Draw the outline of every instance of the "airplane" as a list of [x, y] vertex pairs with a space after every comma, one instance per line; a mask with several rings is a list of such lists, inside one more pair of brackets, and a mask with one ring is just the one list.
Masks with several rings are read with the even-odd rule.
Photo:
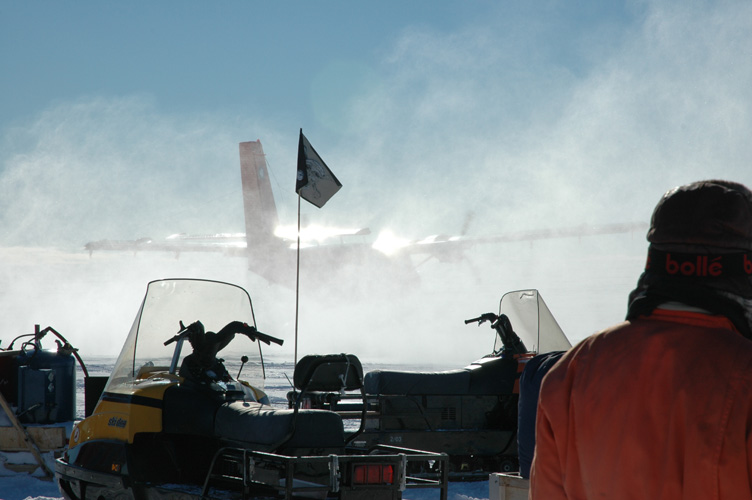
[[[378, 269], [380, 277], [399, 280], [401, 284], [413, 285], [419, 282], [418, 267], [432, 259], [445, 263], [463, 261], [465, 250], [474, 245], [623, 233], [647, 230], [646, 223], [620, 223], [591, 226], [587, 225], [556, 229], [547, 229], [477, 237], [469, 237], [465, 234], [473, 217], [469, 214], [459, 235], [435, 235], [416, 240], [400, 239], [386, 229], [371, 243], [364, 238], [372, 234], [369, 228], [343, 229], [309, 225], [300, 229], [300, 272], [305, 273], [319, 284], [337, 283], [336, 276], [343, 271], [361, 269], [365, 266]], [[135, 240], [103, 240], [86, 243], [85, 248], [90, 255], [97, 251], [151, 251], [174, 252], [177, 257], [184, 252], [219, 252], [232, 256], [245, 256], [248, 261], [248, 269], [270, 282], [294, 289], [298, 262], [297, 244], [298, 232], [297, 227], [280, 225], [264, 151], [260, 140], [239, 143], [239, 151], [245, 224], [245, 233], [221, 233], [205, 235], [173, 234], [162, 240], [143, 238]], [[417, 264], [413, 263], [412, 255], [423, 255], [423, 260]]]

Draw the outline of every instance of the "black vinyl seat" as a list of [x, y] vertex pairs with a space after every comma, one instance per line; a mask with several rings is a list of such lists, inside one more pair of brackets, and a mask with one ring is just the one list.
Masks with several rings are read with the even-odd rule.
[[[344, 428], [341, 417], [333, 412], [321, 410], [299, 410], [296, 415], [295, 410], [274, 408], [257, 402], [238, 401], [224, 404], [218, 408], [215, 419], [214, 430], [216, 436], [220, 439], [244, 443], [254, 448], [262, 450], [277, 448], [282, 442], [286, 448], [313, 448], [342, 449], [345, 444]], [[292, 434], [287, 436], [294, 427]]]
[[403, 395], [426, 394], [467, 394], [470, 383], [470, 369], [465, 369], [437, 372], [417, 372], [382, 370], [369, 371], [365, 376], [365, 390], [367, 394], [376, 395]]
[[481, 359], [462, 369], [434, 372], [420, 372], [377, 370], [366, 373], [364, 379], [365, 393], [371, 395], [419, 395], [423, 394], [448, 395], [481, 394], [494, 393], [500, 391], [511, 393], [517, 376], [517, 362], [514, 358], [494, 357]]

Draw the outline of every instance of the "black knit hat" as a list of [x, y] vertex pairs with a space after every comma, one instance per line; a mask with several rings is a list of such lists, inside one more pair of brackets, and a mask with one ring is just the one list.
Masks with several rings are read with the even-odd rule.
[[629, 299], [628, 320], [648, 313], [660, 304], [669, 301], [677, 301], [727, 316], [745, 336], [752, 338], [752, 192], [741, 184], [719, 180], [706, 180], [678, 187], [667, 192], [655, 207], [647, 237], [650, 243], [646, 267]]
[[679, 246], [696, 253], [705, 253], [702, 248], [707, 247], [709, 251], [731, 252], [736, 251], [752, 251], [752, 192], [741, 184], [719, 180], [706, 180], [678, 187], [667, 192], [655, 207], [647, 237], [648, 241], [655, 246], [679, 250]]

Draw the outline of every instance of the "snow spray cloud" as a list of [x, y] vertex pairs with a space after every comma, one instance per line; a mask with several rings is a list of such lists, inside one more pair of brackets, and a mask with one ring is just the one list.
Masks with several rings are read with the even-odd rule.
[[[752, 147], [747, 139], [752, 119], [746, 111], [752, 98], [752, 65], [745, 59], [752, 43], [745, 35], [752, 23], [752, 10], [747, 3], [725, 2], [720, 4], [655, 2], [634, 13], [634, 23], [602, 34], [598, 26], [584, 32], [574, 45], [583, 47], [578, 55], [587, 65], [555, 57], [556, 11], [535, 19], [537, 29], [526, 31], [506, 27], [522, 20], [512, 19], [493, 30], [497, 19], [480, 28], [475, 26], [451, 35], [423, 30], [408, 32], [384, 58], [380, 90], [358, 99], [348, 124], [367, 140], [359, 149], [360, 171], [377, 193], [384, 188], [439, 200], [441, 204], [424, 204], [423, 212], [438, 210], [461, 221], [460, 207], [473, 197], [479, 205], [492, 204], [505, 224], [516, 207], [525, 207], [524, 225], [576, 222], [602, 222], [634, 217], [643, 221], [660, 194], [670, 186], [704, 177], [732, 177], [749, 184]], [[410, 196], [398, 197], [414, 214]], [[591, 53], [594, 46], [606, 46], [609, 50]], [[538, 199], [534, 215], [526, 208]]]
[[206, 228], [202, 222], [216, 217], [230, 226], [241, 218], [240, 199], [224, 196], [235, 189], [238, 173], [224, 167], [233, 161], [233, 139], [224, 135], [223, 128], [212, 128], [210, 117], [160, 117], [147, 101], [136, 97], [106, 100], [100, 97], [51, 107], [26, 129], [18, 129], [5, 138], [6, 147], [15, 153], [4, 158], [0, 187], [4, 196], [0, 202], [0, 223], [4, 229], [2, 237], [4, 245], [35, 244], [71, 247], [82, 246], [86, 238], [136, 238], [152, 235], [147, 231], [181, 231], [191, 228], [201, 232]]
[[[323, 120], [319, 128], [342, 142], [322, 142], [317, 132], [307, 134], [345, 186], [324, 210], [303, 210], [312, 223], [388, 230], [409, 240], [437, 233], [460, 234], [470, 213], [469, 236], [616, 222], [646, 222], [656, 201], [668, 187], [702, 178], [723, 177], [752, 185], [749, 107], [752, 102], [752, 67], [745, 57], [750, 50], [751, 7], [742, 2], [704, 3], [653, 2], [630, 4], [624, 18], [590, 25], [581, 20], [561, 19], [563, 11], [492, 11], [482, 20], [451, 33], [421, 27], [405, 30], [399, 39], [381, 49], [382, 59], [366, 66], [355, 64], [354, 93]], [[85, 100], [51, 108], [34, 124], [3, 137], [0, 210], [3, 245], [75, 246], [94, 239], [160, 238], [175, 232], [243, 231], [236, 143], [261, 138], [270, 164], [281, 221], [294, 224], [295, 202], [288, 170], [294, 167], [298, 122], [285, 128], [226, 116], [163, 116], [147, 99], [135, 98]], [[491, 349], [490, 333], [463, 325], [461, 320], [495, 309], [503, 291], [537, 287], [573, 341], [624, 317], [627, 293], [634, 285], [644, 261], [644, 234], [625, 235], [473, 247], [450, 262], [415, 262], [421, 285], [409, 288], [399, 276], [357, 268], [341, 281], [363, 285], [366, 295], [302, 287], [300, 352], [354, 352], [366, 360], [467, 362]], [[14, 283], [3, 295], [5, 317], [42, 322], [35, 314], [75, 312], [66, 322], [85, 339], [98, 338], [113, 324], [124, 336], [149, 278], [194, 274], [248, 285], [262, 330], [286, 339], [285, 352], [292, 352], [294, 294], [247, 274], [243, 263], [206, 256], [96, 256], [75, 264], [69, 285], [53, 265], [0, 267], [0, 277]], [[371, 290], [374, 283], [389, 285], [382, 294]], [[124, 321], [109, 320], [121, 309]], [[36, 300], [43, 288], [47, 302]]]
[[[4, 346], [17, 334], [33, 332], [33, 324], [50, 325], [62, 332], [76, 346], [90, 352], [116, 355], [133, 319], [149, 280], [168, 277], [203, 277], [244, 283], [248, 274], [241, 259], [200, 260], [189, 256], [97, 253], [90, 258], [83, 249], [86, 242], [104, 239], [129, 240], [144, 237], [162, 239], [173, 233], [185, 233], [242, 232], [243, 218], [238, 162], [238, 133], [230, 129], [229, 119], [206, 116], [167, 116], [159, 114], [148, 98], [130, 97], [109, 99], [93, 98], [52, 106], [26, 127], [14, 129], [2, 138], [3, 154], [0, 172], [0, 283], [0, 306]], [[255, 131], [260, 128], [248, 122], [238, 125]]]
[[[437, 233], [458, 234], [469, 211], [475, 214], [469, 233], [476, 235], [616, 222], [647, 222], [656, 200], [670, 187], [703, 178], [726, 178], [752, 185], [752, 143], [747, 139], [752, 129], [752, 65], [747, 59], [752, 43], [745, 35], [752, 27], [752, 7], [742, 2], [705, 3], [651, 2], [633, 5], [627, 25], [585, 27], [569, 40], [570, 58], [558, 52], [558, 11], [534, 18], [535, 29], [527, 30], [530, 18], [491, 19], [488, 23], [448, 34], [424, 28], [409, 30], [385, 54], [371, 90], [342, 106], [340, 134], [354, 131], [349, 144], [329, 162], [350, 165], [353, 175], [337, 203], [353, 212], [367, 200], [376, 213], [372, 217], [402, 236]], [[643, 233], [568, 241], [509, 245], [477, 251], [452, 267], [430, 262], [420, 269], [425, 280], [413, 313], [431, 322], [435, 340], [464, 334], [456, 316], [493, 302], [504, 291], [520, 287], [538, 287], [574, 341], [624, 317], [627, 293], [634, 285], [643, 265], [646, 245]], [[390, 328], [411, 334], [427, 327], [415, 321]]]

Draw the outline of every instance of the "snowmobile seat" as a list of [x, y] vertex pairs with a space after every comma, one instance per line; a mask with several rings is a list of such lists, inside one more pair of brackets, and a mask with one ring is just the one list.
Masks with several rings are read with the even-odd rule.
[[469, 368], [437, 372], [415, 372], [403, 371], [375, 370], [367, 373], [364, 379], [365, 393], [371, 395], [408, 395], [431, 394], [464, 394], [468, 392], [471, 376]]
[[364, 383], [366, 393], [372, 395], [416, 395], [425, 394], [448, 395], [512, 393], [517, 376], [517, 361], [512, 358], [483, 358], [462, 369], [434, 372], [418, 372], [377, 370], [366, 373]]
[[248, 446], [262, 450], [276, 450], [282, 442], [285, 448], [313, 448], [340, 449], [345, 446], [344, 428], [341, 417], [336, 413], [324, 410], [303, 410], [279, 409], [256, 402], [241, 401], [222, 404], [217, 411], [214, 424], [214, 433], [220, 439], [243, 443]]

